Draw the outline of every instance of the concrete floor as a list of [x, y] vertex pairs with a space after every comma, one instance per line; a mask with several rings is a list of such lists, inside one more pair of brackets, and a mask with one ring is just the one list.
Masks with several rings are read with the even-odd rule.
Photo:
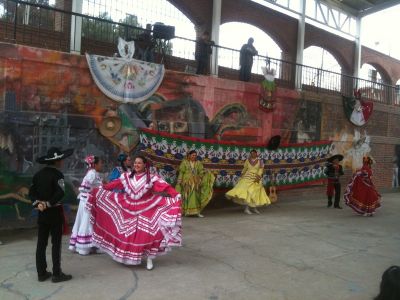
[[326, 209], [324, 195], [314, 195], [314, 200], [307, 199], [282, 201], [263, 209], [261, 215], [245, 215], [239, 207], [206, 211], [206, 219], [184, 218], [184, 246], [155, 260], [155, 270], [147, 271], [144, 266], [131, 267], [118, 264], [105, 254], [83, 257], [67, 251], [67, 237], [64, 238], [62, 267], [65, 272], [74, 276], [73, 280], [63, 283], [37, 282], [34, 259], [36, 237], [34, 230], [22, 230], [0, 233], [0, 240], [4, 241], [0, 248], [0, 299], [141, 299], [211, 299], [304, 299], [372, 299], [378, 292], [381, 275], [386, 268], [394, 264], [400, 265], [400, 193], [385, 193], [383, 200], [383, 206], [376, 216], [370, 218], [357, 216], [347, 207], [342, 210]]

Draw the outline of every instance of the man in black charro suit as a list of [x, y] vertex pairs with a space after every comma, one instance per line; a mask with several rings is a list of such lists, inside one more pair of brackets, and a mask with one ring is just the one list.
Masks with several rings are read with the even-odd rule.
[[[53, 147], [48, 150], [47, 155], [38, 158], [37, 162], [41, 164], [46, 164], [46, 166], [36, 173], [33, 178], [29, 193], [29, 195], [33, 202], [33, 206], [39, 210], [38, 217], [38, 236], [36, 254], [36, 265], [39, 282], [45, 281], [52, 276], [52, 282], [58, 282], [70, 280], [73, 276], [64, 274], [61, 269], [61, 243], [65, 219], [62, 206], [61, 201], [64, 196], [64, 174], [58, 169], [62, 167], [62, 160], [74, 153], [72, 149], [62, 151], [57, 148]], [[48, 239], [51, 233], [52, 251], [53, 273], [47, 271], [46, 251]]]
[[343, 155], [337, 154], [327, 159], [327, 163], [325, 173], [327, 175], [328, 179], [327, 191], [328, 203], [327, 207], [332, 207], [332, 197], [335, 196], [334, 204], [334, 208], [341, 209], [343, 208], [339, 204], [340, 202], [341, 186], [339, 178], [340, 176], [344, 175], [343, 169], [339, 162], [343, 160]]

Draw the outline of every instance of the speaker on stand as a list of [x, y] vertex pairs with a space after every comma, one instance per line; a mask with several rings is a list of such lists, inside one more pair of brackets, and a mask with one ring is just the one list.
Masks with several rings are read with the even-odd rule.
[[175, 27], [162, 24], [163, 23], [155, 23], [153, 26], [153, 38], [155, 39], [156, 45], [156, 50], [157, 48], [159, 52], [160, 50], [161, 58], [160, 63], [166, 65], [166, 55], [169, 51], [169, 41], [175, 37]]

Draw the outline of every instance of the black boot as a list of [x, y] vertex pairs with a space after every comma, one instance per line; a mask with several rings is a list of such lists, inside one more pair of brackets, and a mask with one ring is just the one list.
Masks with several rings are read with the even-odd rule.
[[328, 197], [328, 205], [327, 206], [328, 208], [332, 206], [332, 197], [330, 197], [332, 196]]
[[65, 274], [62, 272], [61, 271], [58, 275], [54, 275], [54, 273], [52, 277], [52, 282], [55, 283], [71, 280], [73, 276]]

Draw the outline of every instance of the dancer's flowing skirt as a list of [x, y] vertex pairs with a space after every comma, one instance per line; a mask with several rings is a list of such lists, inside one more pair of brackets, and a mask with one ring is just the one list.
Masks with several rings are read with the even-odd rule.
[[367, 216], [372, 216], [379, 207], [381, 206], [380, 201], [381, 196], [378, 192], [370, 179], [361, 172], [357, 172], [353, 177], [351, 181], [348, 185], [344, 194], [345, 203], [354, 210], [357, 214]]
[[70, 239], [69, 246], [69, 250], [77, 252], [82, 255], [86, 255], [90, 253], [91, 249], [93, 246], [92, 240], [92, 236], [93, 230], [92, 225], [90, 222], [90, 211], [86, 210], [87, 198], [80, 198], [80, 201], [75, 221]]
[[181, 246], [182, 239], [181, 232], [181, 200], [180, 195], [173, 197], [168, 197], [161, 195], [145, 195], [139, 200], [132, 200], [127, 193], [122, 194], [108, 191], [101, 188], [94, 191], [88, 202], [87, 207], [91, 212], [91, 221], [93, 225], [93, 244], [108, 254], [115, 260], [121, 263], [132, 265], [140, 264], [142, 259], [148, 257], [152, 258], [167, 253], [174, 246]]

